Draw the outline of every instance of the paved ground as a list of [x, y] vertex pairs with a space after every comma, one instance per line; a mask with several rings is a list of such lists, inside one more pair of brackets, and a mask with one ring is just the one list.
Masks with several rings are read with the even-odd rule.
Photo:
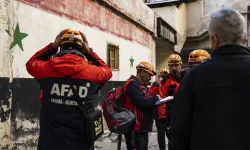
[[[98, 140], [96, 143], [95, 141], [95, 146], [97, 149], [98, 150], [117, 150], [117, 140], [115, 140], [117, 136], [112, 136], [113, 138], [112, 140], [108, 138], [104, 138], [103, 140]], [[149, 134], [149, 144], [148, 146], [149, 150], [159, 150], [157, 140], [157, 133], [155, 132], [153, 132]], [[121, 150], [126, 150], [126, 147], [124, 139], [122, 142]]]
[[[117, 135], [115, 134], [113, 134], [109, 137], [108, 138], [109, 132], [110, 131], [106, 130], [103, 135], [99, 140], [95, 142], [95, 146], [97, 150], [117, 150], [117, 144], [118, 140], [117, 139]], [[156, 129], [154, 124], [154, 127], [153, 132], [149, 133], [149, 142], [148, 146], [149, 150], [159, 150], [157, 140], [157, 134]], [[126, 150], [125, 140], [123, 135], [122, 147], [121, 145], [121, 150]], [[166, 145], [167, 143], [167, 137], [166, 139]]]

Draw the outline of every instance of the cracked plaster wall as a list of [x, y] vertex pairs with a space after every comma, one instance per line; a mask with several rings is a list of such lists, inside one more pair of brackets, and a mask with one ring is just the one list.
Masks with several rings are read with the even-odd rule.
[[[187, 4], [187, 32], [186, 36], [189, 37], [198, 37], [207, 32], [207, 26], [210, 18], [210, 14], [220, 9], [221, 8], [227, 8], [225, 7], [233, 8], [241, 12], [245, 18], [246, 22], [246, 29], [247, 27], [247, 14], [246, 16], [247, 8], [247, 0], [218, 0], [214, 1], [208, 0], [203, 0], [195, 2], [194, 2]], [[211, 47], [210, 42], [208, 37], [205, 37], [204, 39], [196, 41], [188, 41], [184, 44], [183, 49], [190, 49], [207, 48]]]
[[177, 7], [173, 5], [173, 6], [162, 7], [156, 8], [152, 8], [158, 16], [162, 17], [165, 21], [177, 31], [177, 44], [175, 47], [175, 51], [180, 52], [185, 42], [186, 38], [186, 12], [187, 8], [185, 3], [182, 3], [177, 9]]
[[142, 25], [148, 29], [153, 32], [155, 32], [155, 28], [154, 24], [155, 14], [151, 9], [140, 0], [103, 0], [112, 6], [114, 8], [118, 10], [124, 14]]
[[207, 25], [209, 20], [210, 14], [220, 9], [221, 8], [227, 8], [225, 7], [233, 8], [237, 10], [244, 14], [244, 15], [246, 20], [246, 16], [244, 13], [248, 12], [247, 11], [247, 0], [212, 0], [214, 1], [208, 0], [202, 0], [200, 1], [199, 1], [187, 4], [187, 37], [199, 36], [205, 32], [207, 31]]
[[[1, 0], [0, 3], [0, 33], [1, 31], [0, 38], [0, 48], [1, 46], [0, 55], [0, 117], [0, 148], [4, 150], [5, 148], [6, 150], [10, 148], [12, 144], [11, 139], [11, 124], [10, 117], [11, 107], [10, 109], [11, 104], [11, 100], [9, 86], [10, 79], [12, 79], [12, 57], [11, 52], [9, 49], [10, 44], [12, 40], [5, 30], [11, 29], [12, 29], [13, 25], [13, 0]], [[10, 33], [14, 31], [10, 30]]]

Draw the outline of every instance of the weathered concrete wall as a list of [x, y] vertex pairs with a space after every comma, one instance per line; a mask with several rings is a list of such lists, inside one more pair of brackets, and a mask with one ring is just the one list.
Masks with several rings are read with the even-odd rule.
[[196, 1], [198, 2], [194, 2], [187, 4], [187, 14], [186, 12], [187, 18], [187, 28], [191, 28], [191, 27], [201, 23], [201, 22], [203, 18], [203, 1]]
[[120, 11], [124, 14], [128, 16], [132, 19], [144, 26], [153, 32], [155, 31], [154, 21], [155, 17], [155, 13], [148, 7], [145, 5], [143, 1], [139, 0], [103, 0], [108, 3], [115, 8]]
[[[39, 127], [39, 111], [40, 107], [38, 101], [40, 89], [38, 83], [26, 72], [25, 64], [30, 57], [37, 51], [53, 41], [58, 33], [63, 29], [68, 28], [79, 30], [86, 34], [89, 44], [102, 59], [107, 60], [107, 43], [112, 43], [119, 46], [120, 60], [120, 70], [113, 72], [112, 80], [105, 85], [97, 98], [97, 102], [102, 99], [108, 90], [119, 85], [131, 75], [136, 73], [135, 66], [141, 61], [148, 61], [155, 65], [155, 41], [151, 35], [155, 30], [154, 13], [146, 8], [149, 17], [153, 16], [153, 21], [148, 23], [146, 17], [139, 23], [143, 25], [147, 24], [147, 29], [153, 31], [149, 32], [107, 9], [91, 0], [74, 1], [70, 0], [60, 0], [60, 2], [52, 0], [40, 0], [36, 1], [32, 0], [5, 0], [0, 2], [0, 31], [2, 31], [0, 45], [4, 49], [0, 51], [0, 94], [1, 106], [0, 113], [1, 117], [0, 132], [0, 149], [6, 148], [7, 149], [35, 149], [37, 142]], [[9, 86], [11, 81], [12, 99], [8, 98]], [[134, 2], [135, 6], [129, 8], [134, 8], [139, 9], [140, 3]], [[131, 18], [135, 19], [142, 14], [137, 14]], [[132, 67], [129, 58], [134, 60]], [[5, 31], [10, 29], [10, 35]], [[14, 46], [10, 50], [10, 45]], [[129, 7], [128, 3], [124, 6]], [[10, 109], [12, 101], [12, 108]]]
[[179, 6], [177, 13], [176, 11], [176, 23], [177, 39], [177, 45], [175, 46], [175, 50], [176, 52], [180, 52], [181, 51], [184, 44], [186, 40], [186, 32], [187, 28], [186, 23], [187, 22], [186, 15], [187, 7], [186, 9], [186, 5], [187, 4], [183, 3]]
[[176, 6], [169, 6], [165, 7], [153, 8], [153, 9], [157, 15], [161, 17], [171, 26], [177, 31], [177, 44], [175, 47], [175, 51], [180, 52], [186, 39], [186, 5], [187, 4], [183, 3], [177, 8]]
[[183, 48], [188, 49], [198, 49], [207, 48], [211, 48], [211, 44], [208, 35], [207, 37], [199, 41], [195, 41], [193, 42], [189, 41], [185, 42], [184, 46], [183, 47]]
[[40, 0], [36, 1], [30, 0], [17, 0], [19, 1], [38, 8], [71, 20], [78, 23], [87, 25], [91, 27], [95, 27], [101, 30], [114, 34], [127, 40], [135, 41], [139, 43], [148, 47], [153, 48], [154, 41], [152, 39], [150, 34], [127, 21], [122, 18], [115, 15], [106, 9], [91, 0], [78, 1], [74, 2], [69, 0], [61, 0], [58, 2], [51, 0], [42, 1]]
[[9, 96], [10, 92], [9, 87], [10, 78], [12, 78], [12, 73], [11, 66], [12, 62], [11, 51], [9, 51], [9, 44], [12, 40], [6, 32], [6, 30], [13, 32], [12, 28], [13, 22], [13, 0], [3, 0], [5, 1], [0, 1], [0, 33], [1, 31], [0, 38], [0, 45], [1, 49], [0, 52], [0, 148], [3, 149], [9, 149], [9, 148], [12, 143], [10, 139], [11, 139], [11, 123], [10, 118], [11, 104], [12, 100]]
[[[247, 8], [247, 0], [218, 0], [214, 1], [206, 0], [202, 0], [204, 1], [199, 1], [187, 4], [187, 37], [198, 37], [207, 32], [207, 27], [210, 15], [212, 13], [220, 9], [221, 8], [233, 8], [241, 12], [245, 18], [246, 22], [246, 32], [247, 30], [247, 14], [246, 16]], [[197, 41], [187, 41], [184, 46], [183, 49], [194, 49], [211, 47], [210, 42], [208, 37], [205, 37], [207, 38]]]
[[0, 38], [1, 51], [0, 60], [0, 77], [9, 77], [10, 73], [10, 70], [7, 68], [10, 68], [11, 64], [10, 59], [10, 51], [8, 50], [10, 45], [9, 44], [11, 41], [12, 40], [6, 32], [5, 30], [9, 30], [10, 29], [12, 33], [12, 23], [13, 17], [12, 19], [13, 11], [13, 1], [11, 0], [6, 0], [4, 1], [0, 1], [0, 33], [1, 31]]
[[[211, 13], [221, 8], [229, 7], [238, 10], [242, 13], [245, 18], [247, 21], [247, 18], [246, 11], [247, 13], [248, 0], [201, 0], [199, 1], [193, 2], [185, 4], [181, 4], [178, 8], [175, 6], [169, 6], [165, 7], [153, 8], [157, 15], [162, 17], [166, 22], [176, 29], [177, 33], [177, 44], [175, 48], [175, 51], [180, 52], [182, 48], [183, 49], [187, 49], [186, 45], [190, 45], [192, 43], [195, 45], [193, 46], [202, 47], [207, 47], [209, 42], [210, 41], [204, 42], [200, 42], [197, 46], [196, 42], [190, 42], [188, 44], [182, 45], [185, 43], [186, 37], [198, 37], [205, 33], [207, 31], [207, 27], [209, 19]], [[247, 22], [246, 20], [246, 27], [247, 29]]]
[[[207, 31], [207, 26], [209, 19], [210, 14], [215, 11], [221, 8], [233, 8], [240, 11], [242, 13], [246, 13], [247, 11], [247, 0], [218, 0], [214, 1], [208, 0], [203, 0], [201, 1], [190, 3], [187, 4], [187, 17], [188, 21], [187, 26], [187, 37], [199, 36], [205, 32]], [[244, 15], [245, 17], [247, 16], [245, 15]]]
[[158, 16], [162, 17], [169, 25], [176, 29], [176, 18], [177, 20], [176, 16], [177, 8], [176, 6], [169, 6], [167, 7], [162, 7], [156, 8], [152, 8]]
[[[105, 60], [107, 60], [106, 53], [107, 42], [110, 42], [120, 46], [120, 70], [115, 72], [112, 80], [118, 81], [126, 80], [131, 73], [135, 73], [135, 68], [131, 68], [129, 59], [133, 57], [135, 65], [142, 60], [152, 62], [153, 58], [152, 58], [154, 51], [155, 43], [152, 36], [147, 32], [129, 22], [110, 12], [104, 8], [90, 0], [82, 1], [84, 8], [77, 5], [79, 9], [74, 5], [70, 3], [69, 5], [67, 0], [62, 1], [54, 6], [51, 5], [52, 1], [47, 1], [42, 3], [33, 1], [29, 2], [29, 0], [21, 0], [22, 2], [16, 3], [17, 15], [17, 22], [19, 22], [21, 31], [30, 35], [22, 42], [26, 49], [24, 51], [16, 50], [14, 53], [14, 64], [13, 68], [15, 77], [30, 77], [25, 69], [24, 64], [33, 53], [39, 49], [43, 48], [47, 44], [53, 41], [55, 37], [59, 32], [61, 30], [65, 28], [73, 28], [81, 31], [85, 33], [89, 41], [89, 45]], [[55, 7], [63, 7], [64, 3], [68, 4], [65, 9], [59, 10], [55, 10]], [[82, 12], [82, 16], [79, 16], [80, 9], [85, 11]], [[49, 13], [48, 12], [56, 13], [56, 15]], [[33, 6], [40, 8], [41, 9], [34, 8]], [[47, 23], [49, 22], [53, 24], [53, 25]], [[64, 13], [64, 16], [60, 16]], [[33, 13], [26, 13], [31, 12]]]
[[164, 48], [161, 48], [157, 49], [156, 59], [157, 61], [156, 60], [157, 68], [156, 68], [159, 72], [160, 70], [160, 69], [164, 68], [168, 68], [168, 59], [169, 55], [173, 54], [173, 50], [168, 49], [170, 50]]

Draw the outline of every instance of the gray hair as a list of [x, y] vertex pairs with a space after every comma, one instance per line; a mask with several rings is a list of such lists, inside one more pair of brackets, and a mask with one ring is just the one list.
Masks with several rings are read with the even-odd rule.
[[241, 43], [244, 38], [245, 32], [245, 20], [243, 16], [237, 11], [233, 9], [227, 8], [223, 8], [225, 9], [220, 9], [220, 10], [212, 14], [208, 26], [208, 30], [210, 33], [214, 33], [217, 34], [219, 43], [220, 45], [229, 44], [241, 44]]

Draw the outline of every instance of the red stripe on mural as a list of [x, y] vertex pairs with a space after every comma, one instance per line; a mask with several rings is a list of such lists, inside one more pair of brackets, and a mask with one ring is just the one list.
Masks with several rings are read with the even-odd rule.
[[136, 41], [143, 45], [147, 46], [152, 48], [153, 39], [149, 33], [137, 27], [133, 24], [123, 19], [107, 10], [91, 0], [16, 0], [26, 4], [43, 10], [47, 12], [50, 12], [77, 22], [83, 24], [93, 27], [96, 27], [103, 31], [107, 31], [118, 36], [123, 38], [127, 40]]

